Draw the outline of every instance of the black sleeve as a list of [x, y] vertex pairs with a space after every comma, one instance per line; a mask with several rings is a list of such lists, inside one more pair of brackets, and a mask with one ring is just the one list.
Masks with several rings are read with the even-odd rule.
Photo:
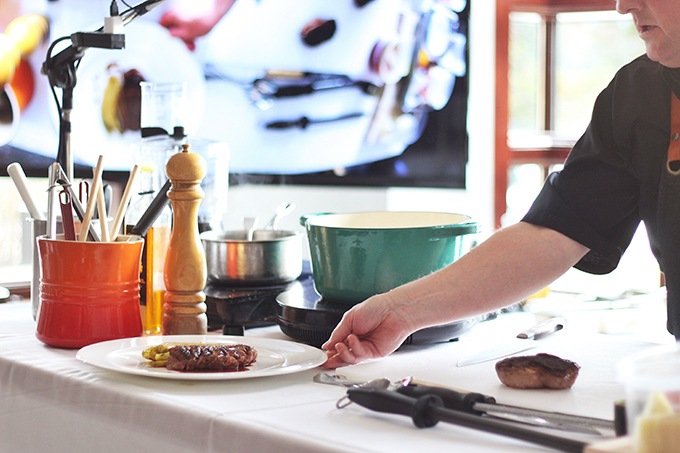
[[614, 112], [610, 86], [597, 99], [590, 124], [586, 132], [573, 148], [562, 171], [551, 174], [523, 221], [553, 229], [588, 247], [590, 251], [575, 267], [586, 272], [598, 274], [608, 273], [615, 269], [623, 253], [627, 248], [641, 220], [638, 207], [640, 184], [631, 168], [631, 158], [620, 133], [615, 133], [617, 120]]

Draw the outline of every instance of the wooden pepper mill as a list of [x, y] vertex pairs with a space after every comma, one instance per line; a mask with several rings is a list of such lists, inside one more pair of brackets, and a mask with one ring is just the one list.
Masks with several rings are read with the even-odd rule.
[[173, 227], [164, 270], [164, 280], [166, 288], [164, 311], [162, 323], [162, 333], [166, 335], [190, 335], [207, 333], [207, 321], [204, 289], [207, 281], [207, 270], [204, 250], [200, 240], [197, 218], [198, 209], [204, 194], [200, 186], [201, 181], [205, 177], [207, 169], [206, 161], [198, 154], [189, 152], [189, 145], [184, 143], [182, 152], [173, 155], [166, 164], [166, 173], [172, 184], [167, 195], [171, 202], [173, 210]]

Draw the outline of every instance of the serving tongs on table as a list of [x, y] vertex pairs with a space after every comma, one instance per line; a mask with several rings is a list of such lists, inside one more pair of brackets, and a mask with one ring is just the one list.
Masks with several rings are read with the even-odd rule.
[[463, 411], [448, 408], [441, 397], [433, 394], [428, 394], [418, 397], [409, 396], [396, 391], [358, 387], [353, 387], [347, 389], [347, 399], [369, 409], [380, 412], [398, 414], [410, 416], [416, 426], [420, 428], [433, 427], [440, 421], [522, 440], [565, 452], [586, 453], [592, 450], [593, 444], [569, 438], [549, 434], [491, 418], [477, 416]]
[[[601, 435], [600, 430], [614, 430], [614, 422], [597, 418], [585, 417], [513, 406], [498, 404], [494, 397], [477, 393], [445, 387], [419, 384], [419, 380], [408, 378], [391, 383], [388, 379], [376, 379], [366, 382], [348, 380], [341, 376], [320, 373], [313, 377], [315, 382], [345, 386], [351, 390], [355, 388], [370, 390], [385, 390], [413, 398], [419, 398], [425, 396], [435, 396], [440, 399], [445, 408], [477, 417], [485, 416], [485, 421], [490, 417], [546, 428], [592, 435]], [[354, 401], [349, 392], [338, 402], [337, 407], [342, 408]]]

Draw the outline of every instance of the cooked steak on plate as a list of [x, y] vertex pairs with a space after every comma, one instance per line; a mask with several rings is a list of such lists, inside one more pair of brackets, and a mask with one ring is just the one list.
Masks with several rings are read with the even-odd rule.
[[241, 370], [254, 363], [257, 358], [257, 350], [251, 346], [243, 344], [219, 344], [191, 343], [162, 343], [162, 344], [148, 348], [142, 352], [143, 356], [151, 361], [151, 365], [155, 367], [165, 367], [170, 370], [183, 371], [226, 371]]
[[207, 345], [195, 344], [193, 345], [180, 345], [170, 348], [169, 353], [168, 361], [166, 365], [167, 369], [180, 371], [223, 370], [237, 370], [242, 369], [252, 364], [255, 360], [257, 356], [256, 350], [250, 346], [242, 344], [226, 345]]

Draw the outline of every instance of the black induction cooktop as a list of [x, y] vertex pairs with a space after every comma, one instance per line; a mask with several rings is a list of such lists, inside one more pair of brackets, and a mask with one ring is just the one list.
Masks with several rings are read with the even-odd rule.
[[[352, 305], [326, 300], [315, 291], [313, 280], [309, 281], [298, 282], [279, 294], [276, 299], [280, 309], [277, 320], [282, 332], [293, 338], [319, 348], [329, 338], [332, 331], [339, 322], [344, 314]], [[474, 318], [438, 326], [426, 328], [411, 334], [402, 345], [429, 344], [457, 340], [459, 336], [466, 332], [481, 320]]]
[[[208, 323], [208, 329], [212, 331], [220, 329], [226, 335], [242, 335], [246, 328], [266, 326], [278, 324], [282, 332], [292, 338], [314, 346], [319, 347], [330, 337], [331, 332], [351, 305], [327, 300], [320, 296], [315, 288], [309, 263], [305, 262], [301, 276], [293, 282], [275, 286], [246, 288], [240, 287], [227, 287], [210, 283], [205, 287]], [[479, 322], [482, 318], [472, 318], [456, 322], [424, 329], [414, 333], [407, 338], [403, 345], [429, 344], [455, 340]]]

